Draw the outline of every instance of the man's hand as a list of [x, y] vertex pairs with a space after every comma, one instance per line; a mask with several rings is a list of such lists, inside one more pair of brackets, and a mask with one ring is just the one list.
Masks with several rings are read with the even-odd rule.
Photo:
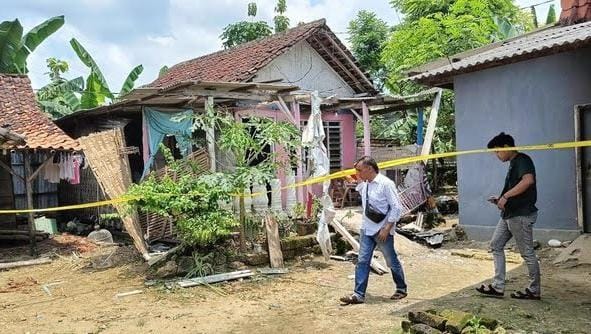
[[377, 240], [380, 242], [385, 242], [388, 237], [389, 237], [391, 228], [392, 228], [393, 223], [386, 223], [380, 230], [378, 233]]
[[500, 210], [504, 210], [507, 202], [507, 200], [505, 196], [503, 196], [499, 198], [497, 202], [497, 206]]

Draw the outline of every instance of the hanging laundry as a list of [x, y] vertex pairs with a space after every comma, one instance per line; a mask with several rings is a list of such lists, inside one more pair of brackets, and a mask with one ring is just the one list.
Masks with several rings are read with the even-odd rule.
[[71, 184], [80, 184], [80, 168], [83, 158], [79, 155], [73, 155], [72, 158], [73, 177], [70, 181]]

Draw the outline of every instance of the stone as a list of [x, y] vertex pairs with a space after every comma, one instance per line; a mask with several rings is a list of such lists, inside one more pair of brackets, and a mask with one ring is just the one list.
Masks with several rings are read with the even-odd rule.
[[485, 317], [481, 317], [480, 320], [480, 324], [491, 330], [495, 330], [498, 326], [499, 324], [498, 320], [490, 318]]
[[445, 330], [447, 319], [437, 315], [432, 314], [425, 312], [420, 311], [418, 312], [409, 312], [408, 317], [411, 322], [416, 323], [421, 323], [437, 329], [443, 331]]
[[233, 261], [228, 265], [230, 269], [238, 270], [246, 268], [246, 266], [243, 262], [237, 261]]
[[177, 259], [178, 264], [177, 273], [180, 274], [186, 274], [190, 272], [193, 268], [194, 264], [194, 261], [192, 257], [188, 256], [182, 256]]
[[413, 325], [411, 321], [407, 320], [403, 320], [401, 323], [401, 327], [403, 331], [404, 332], [406, 333], [410, 331], [410, 329], [412, 326]]
[[412, 326], [411, 325], [410, 332], [412, 334], [442, 334], [441, 330], [436, 329], [424, 324], [416, 324]]
[[460, 334], [465, 327], [466, 327], [468, 323], [475, 315], [468, 313], [460, 311], [446, 309], [441, 312], [440, 316], [441, 316], [447, 319], [445, 330], [454, 334]]
[[156, 277], [164, 278], [171, 277], [176, 275], [178, 270], [178, 266], [175, 261], [170, 261], [166, 262], [162, 267], [158, 268], [155, 274]]
[[499, 326], [499, 327], [496, 328], [493, 332], [493, 334], [507, 334], [507, 332], [504, 328]]

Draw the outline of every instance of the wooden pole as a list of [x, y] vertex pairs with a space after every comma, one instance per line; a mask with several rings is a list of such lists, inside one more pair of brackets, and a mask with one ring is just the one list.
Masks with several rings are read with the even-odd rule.
[[[303, 160], [302, 152], [302, 148], [299, 144], [296, 150], [297, 157], [296, 183], [303, 181], [303, 165], [302, 158]], [[300, 137], [302, 133], [301, 128], [301, 120], [300, 107], [298, 102], [294, 101], [292, 104], [292, 108], [294, 116], [295, 124], [298, 130]], [[304, 187], [297, 187], [297, 199], [299, 203], [303, 203], [304, 197]]]
[[[25, 174], [24, 175], [24, 179], [26, 191], [27, 207], [29, 210], [33, 209], [33, 198], [32, 181], [28, 176], [32, 175], [31, 168], [31, 158], [29, 150], [24, 150], [23, 153]], [[37, 256], [36, 231], [33, 212], [28, 212], [28, 223], [30, 242], [30, 254], [33, 256]]]
[[369, 110], [365, 102], [362, 102], [362, 108], [363, 124], [364, 132], [363, 130], [364, 137], [363, 135], [364, 145], [364, 155], [366, 156], [370, 156], [371, 154], [371, 142], [370, 135], [371, 131], [369, 115]]
[[[216, 172], [216, 165], [215, 142], [216, 142], [215, 135], [215, 127], [209, 127], [205, 130], [206, 134], [206, 140], [207, 144], [210, 163], [210, 172]], [[214, 108], [214, 101], [213, 96], [208, 96], [205, 105], [205, 112], [207, 113]]]

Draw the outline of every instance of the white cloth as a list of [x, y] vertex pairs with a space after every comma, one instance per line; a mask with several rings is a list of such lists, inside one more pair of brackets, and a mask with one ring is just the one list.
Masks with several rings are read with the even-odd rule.
[[363, 182], [357, 185], [356, 190], [361, 194], [363, 211], [365, 212], [367, 197], [372, 206], [381, 212], [387, 214], [383, 221], [377, 224], [372, 221], [363, 214], [362, 221], [362, 225], [361, 229], [365, 231], [365, 235], [373, 236], [388, 222], [394, 223], [390, 232], [393, 236], [395, 232], [395, 224], [400, 218], [403, 210], [395, 184], [392, 180], [383, 175], [378, 173], [372, 182]]

